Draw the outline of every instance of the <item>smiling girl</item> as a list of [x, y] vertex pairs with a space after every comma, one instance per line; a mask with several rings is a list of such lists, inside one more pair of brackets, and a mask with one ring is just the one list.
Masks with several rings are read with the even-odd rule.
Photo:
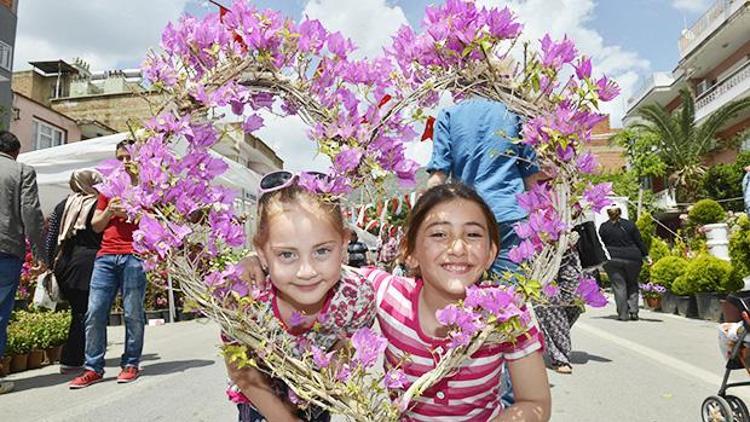
[[[327, 352], [341, 340], [351, 336], [357, 329], [370, 326], [374, 321], [374, 293], [371, 285], [355, 272], [341, 270], [350, 233], [345, 229], [340, 207], [313, 194], [297, 185], [299, 175], [283, 171], [268, 174], [262, 179], [258, 209], [257, 231], [253, 240], [260, 263], [268, 270], [267, 288], [259, 299], [273, 316], [270, 322], [297, 340]], [[329, 421], [329, 413], [313, 408], [305, 412], [296, 408], [293, 395], [280, 380], [272, 380], [253, 368], [239, 370], [228, 364], [230, 376], [236, 384], [230, 391], [230, 396], [238, 405], [241, 421]]]
[[[400, 366], [409, 381], [402, 388], [407, 389], [412, 382], [435, 367], [439, 355], [448, 345], [448, 328], [438, 322], [437, 311], [466, 297], [466, 288], [481, 281], [485, 272], [491, 267], [499, 249], [499, 233], [492, 212], [475, 191], [462, 184], [447, 184], [434, 187], [425, 192], [410, 213], [402, 254], [415, 279], [398, 277], [376, 269], [363, 270], [376, 289], [378, 321], [383, 334], [388, 340], [385, 359], [386, 370], [400, 363], [404, 355], [410, 358]], [[511, 342], [484, 345], [449, 376], [442, 379], [415, 399], [415, 405], [404, 415], [408, 420], [493, 421], [547, 421], [550, 414], [550, 391], [541, 354], [542, 346], [538, 329], [531, 325], [526, 332]], [[502, 366], [507, 361], [517, 403], [504, 410], [500, 403]]]

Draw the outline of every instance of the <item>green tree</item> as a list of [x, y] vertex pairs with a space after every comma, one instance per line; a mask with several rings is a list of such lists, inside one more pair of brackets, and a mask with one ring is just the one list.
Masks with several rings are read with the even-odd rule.
[[634, 172], [638, 178], [651, 177], [660, 177], [666, 174], [666, 164], [658, 153], [659, 139], [657, 135], [651, 132], [630, 128], [626, 128], [619, 132], [612, 138], [612, 143], [625, 149], [627, 161], [629, 165], [629, 170]]
[[743, 110], [750, 107], [750, 97], [734, 101], [725, 105], [713, 113], [700, 126], [695, 123], [695, 100], [689, 89], [682, 89], [680, 93], [682, 100], [681, 108], [673, 114], [660, 104], [650, 104], [640, 109], [637, 114], [645, 121], [632, 127], [637, 130], [643, 130], [656, 136], [657, 140], [657, 152], [668, 168], [671, 185], [677, 189], [679, 200], [693, 201], [698, 196], [702, 177], [706, 169], [702, 160], [704, 155], [722, 145], [717, 142], [716, 135], [721, 127]]

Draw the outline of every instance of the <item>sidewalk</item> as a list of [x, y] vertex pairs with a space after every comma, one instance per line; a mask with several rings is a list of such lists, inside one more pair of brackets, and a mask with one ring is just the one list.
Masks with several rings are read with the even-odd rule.
[[67, 383], [75, 376], [58, 374], [58, 365], [11, 375], [7, 379], [15, 381], [16, 391], [0, 397], [0, 420], [17, 422], [34, 421], [210, 421], [225, 421], [236, 420], [236, 410], [225, 398], [226, 376], [223, 360], [218, 354], [218, 328], [202, 319], [146, 328], [146, 335], [141, 377], [131, 384], [116, 384], [115, 379], [119, 371], [119, 360], [123, 345], [124, 327], [108, 327], [108, 342], [105, 381], [81, 390], [68, 390]]

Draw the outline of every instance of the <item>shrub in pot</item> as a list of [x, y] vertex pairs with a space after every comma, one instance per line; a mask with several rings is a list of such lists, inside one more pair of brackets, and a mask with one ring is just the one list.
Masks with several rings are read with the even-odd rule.
[[703, 226], [703, 225], [719, 223], [724, 221], [726, 217], [726, 213], [722, 206], [717, 202], [711, 199], [704, 199], [697, 202], [693, 205], [688, 213], [688, 218], [691, 224], [695, 226]]
[[742, 279], [750, 275], [750, 218], [746, 215], [741, 215], [737, 220], [736, 224], [731, 229], [731, 234], [729, 240], [729, 252], [733, 268], [733, 277], [736, 283], [742, 283]]
[[[668, 255], [656, 260], [650, 271], [651, 275], [651, 283], [665, 287], [667, 291], [662, 297], [661, 308], [663, 312], [670, 313], [675, 313], [677, 310], [677, 300], [673, 291], [672, 286], [675, 280], [684, 273], [688, 265], [688, 261], [681, 257]], [[659, 244], [655, 240], [654, 245]]]
[[697, 317], [697, 306], [694, 294], [695, 292], [695, 285], [683, 274], [674, 280], [671, 291], [676, 296], [677, 308], [677, 312], [681, 315], [688, 317]]
[[719, 321], [721, 314], [720, 300], [729, 292], [737, 289], [736, 283], [734, 283], [731, 276], [732, 272], [732, 267], [730, 263], [723, 260], [707, 254], [701, 254], [690, 262], [684, 274], [684, 275], [694, 286], [699, 317]]
[[31, 341], [28, 329], [21, 324], [17, 323], [9, 324], [7, 331], [7, 344], [6, 349], [8, 353], [12, 353], [12, 358], [10, 366], [10, 372], [14, 373], [26, 370], [28, 365], [28, 355], [31, 350]]

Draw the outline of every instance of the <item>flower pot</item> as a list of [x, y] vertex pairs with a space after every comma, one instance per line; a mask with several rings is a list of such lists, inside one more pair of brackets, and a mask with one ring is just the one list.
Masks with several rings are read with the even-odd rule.
[[673, 314], [677, 314], [677, 297], [670, 292], [667, 292], [662, 295], [661, 306], [662, 312]]
[[0, 368], [0, 377], [2, 377], [6, 376], [10, 373], [12, 357], [10, 356], [5, 356], [2, 360]]
[[44, 350], [32, 350], [28, 356], [27, 369], [36, 369], [41, 367], [45, 357]]
[[644, 300], [645, 301], [648, 308], [654, 311], [660, 310], [661, 308], [662, 299], [659, 295], [655, 297], [645, 297]]
[[119, 326], [123, 324], [123, 314], [119, 312], [114, 312], [109, 315], [109, 326]]
[[725, 296], [717, 293], [695, 293], [698, 317], [702, 319], [720, 322], [722, 315], [722, 310], [720, 302]]
[[27, 310], [28, 308], [29, 300], [27, 299], [16, 299], [14, 303], [14, 310]]
[[147, 320], [158, 319], [163, 319], [163, 310], [147, 310], [146, 313]]
[[187, 321], [195, 319], [198, 315], [194, 312], [188, 312], [181, 310], [177, 313], [177, 320], [180, 321]]
[[54, 346], [56, 347], [51, 347], [45, 350], [46, 360], [50, 363], [48, 364], [52, 364], [59, 361], [61, 354], [62, 346]]
[[17, 354], [13, 356], [10, 366], [10, 372], [12, 373], [21, 372], [26, 370], [28, 365], [28, 352], [23, 354]]
[[710, 254], [718, 258], [729, 261], [730, 260], [729, 251], [728, 230], [728, 225], [724, 223], [720, 223], [716, 224], [709, 224], [702, 227], [704, 229]]
[[698, 317], [696, 300], [695, 296], [677, 296], [677, 309], [679, 314], [686, 317], [692, 318], [696, 318]]

